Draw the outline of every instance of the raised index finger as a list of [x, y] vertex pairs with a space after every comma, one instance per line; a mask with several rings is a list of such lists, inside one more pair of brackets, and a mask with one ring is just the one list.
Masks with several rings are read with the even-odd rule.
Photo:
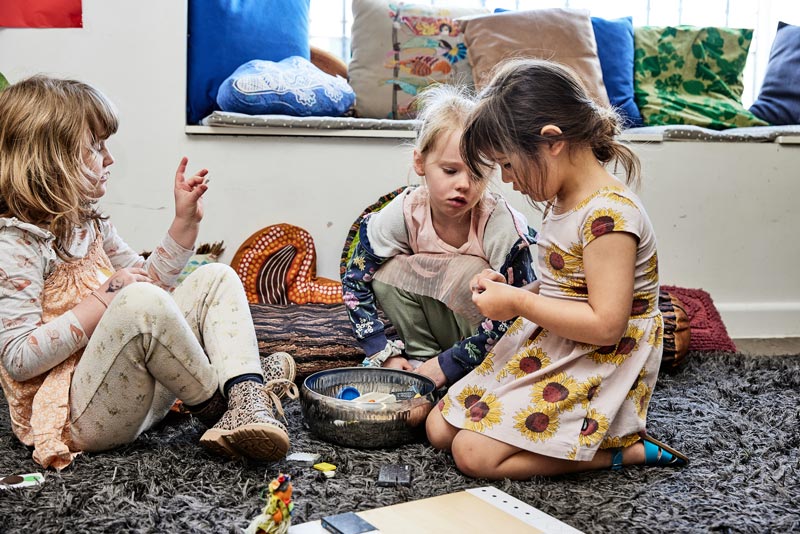
[[185, 172], [188, 163], [188, 159], [185, 155], [181, 160], [176, 171], [175, 180], [175, 184], [182, 184], [184, 181], [184, 176]]

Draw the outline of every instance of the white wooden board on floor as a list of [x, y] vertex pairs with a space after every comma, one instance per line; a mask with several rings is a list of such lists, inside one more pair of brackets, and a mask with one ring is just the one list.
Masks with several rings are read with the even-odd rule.
[[[463, 534], [473, 532], [489, 532], [545, 534], [583, 534], [582, 532], [492, 486], [488, 486], [359, 512], [357, 514], [377, 527], [381, 534], [452, 534]], [[318, 520], [291, 526], [289, 534], [328, 534]]]

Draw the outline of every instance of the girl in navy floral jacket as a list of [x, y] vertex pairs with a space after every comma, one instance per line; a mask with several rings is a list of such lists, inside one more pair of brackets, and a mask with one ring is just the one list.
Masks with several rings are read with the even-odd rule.
[[[485, 320], [471, 301], [469, 279], [487, 267], [506, 273], [509, 284], [520, 287], [535, 281], [529, 247], [534, 241], [534, 235], [523, 215], [514, 209], [499, 195], [486, 191], [487, 181], [477, 182], [461, 159], [459, 145], [464, 124], [475, 103], [458, 88], [442, 85], [428, 90], [421, 95], [420, 127], [413, 157], [414, 170], [423, 180], [423, 186], [409, 187], [378, 212], [370, 214], [359, 227], [359, 240], [343, 276], [343, 295], [355, 336], [367, 355], [363, 365], [380, 366], [417, 371], [430, 377], [439, 385], [453, 383], [481, 363], [488, 350], [505, 332], [510, 322]], [[401, 340], [388, 340], [377, 311], [378, 305], [397, 329]]]

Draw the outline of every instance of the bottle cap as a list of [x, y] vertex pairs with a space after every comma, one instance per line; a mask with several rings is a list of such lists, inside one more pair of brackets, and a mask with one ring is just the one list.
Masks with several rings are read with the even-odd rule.
[[357, 388], [350, 386], [345, 386], [337, 393], [336, 398], [344, 400], [352, 400], [362, 395]]

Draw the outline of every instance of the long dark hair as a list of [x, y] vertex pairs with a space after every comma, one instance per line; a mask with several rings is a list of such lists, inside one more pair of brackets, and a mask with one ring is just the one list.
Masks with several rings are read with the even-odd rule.
[[[579, 79], [569, 68], [551, 61], [530, 59], [511, 59], [499, 64], [490, 82], [478, 95], [479, 102], [467, 123], [461, 141], [462, 156], [472, 175], [482, 177], [495, 154], [503, 154], [508, 157], [515, 173], [539, 191], [543, 191], [546, 166], [540, 152], [541, 147], [560, 140], [565, 141], [569, 151], [581, 147], [590, 147], [597, 160], [604, 164], [614, 163], [622, 166], [626, 183], [636, 187], [639, 181], [640, 164], [637, 156], [614, 138], [621, 132], [620, 118], [613, 109], [599, 105], [591, 98]], [[550, 124], [558, 126], [562, 133], [555, 136], [541, 136], [542, 127]]]

